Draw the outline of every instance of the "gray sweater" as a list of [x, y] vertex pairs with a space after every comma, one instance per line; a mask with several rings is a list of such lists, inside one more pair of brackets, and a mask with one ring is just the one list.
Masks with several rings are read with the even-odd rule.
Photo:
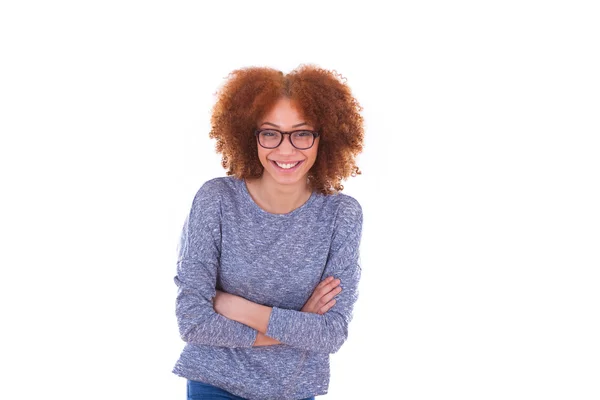
[[[247, 399], [299, 399], [327, 393], [329, 381], [329, 354], [337, 352], [347, 338], [360, 276], [359, 249], [362, 227], [362, 209], [355, 199], [345, 194], [325, 195], [314, 192], [306, 203], [288, 214], [271, 214], [260, 208], [251, 198], [244, 181], [231, 177], [220, 177], [206, 182], [197, 192], [184, 225], [178, 250], [177, 274], [174, 279], [177, 286], [176, 313], [180, 334], [186, 344], [173, 370], [179, 376], [208, 383]], [[253, 302], [273, 307], [266, 334], [280, 341], [281, 345], [252, 347], [258, 331], [216, 313], [211, 302], [217, 289], [240, 296]], [[319, 282], [329, 275], [340, 279], [342, 289], [333, 308], [323, 315], [299, 312]]]

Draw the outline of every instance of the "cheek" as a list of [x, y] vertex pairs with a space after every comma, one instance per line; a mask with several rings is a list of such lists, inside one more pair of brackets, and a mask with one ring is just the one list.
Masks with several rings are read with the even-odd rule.
[[316, 147], [309, 149], [311, 150], [310, 157], [311, 159], [316, 160], [318, 153], [318, 146], [314, 146]]
[[312, 165], [310, 166], [314, 165], [315, 162], [317, 157], [318, 152], [315, 150], [316, 151], [312, 151], [309, 153], [305, 153], [305, 157], [306, 155], [308, 162]]
[[267, 162], [266, 158], [268, 154], [268, 151], [267, 151], [263, 148], [259, 146], [258, 149], [258, 157], [261, 163], [263, 163], [263, 164]]

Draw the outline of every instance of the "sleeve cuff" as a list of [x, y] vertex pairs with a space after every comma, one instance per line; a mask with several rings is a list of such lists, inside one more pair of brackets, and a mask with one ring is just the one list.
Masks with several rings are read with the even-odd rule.
[[238, 338], [233, 346], [248, 348], [252, 348], [256, 340], [257, 334], [258, 336], [258, 331], [254, 329], [243, 324], [239, 323], [235, 321], [230, 321], [237, 325], [238, 325], [234, 337]]
[[247, 337], [247, 341], [248, 342], [244, 343], [245, 347], [253, 347], [254, 344], [256, 340], [258, 333], [258, 331], [254, 329], [250, 328], [250, 332], [249, 333], [246, 337]]
[[281, 341], [281, 337], [286, 330], [287, 321], [289, 321], [285, 314], [287, 310], [282, 309], [277, 307], [273, 307], [271, 312], [267, 329], [266, 334], [268, 336]]

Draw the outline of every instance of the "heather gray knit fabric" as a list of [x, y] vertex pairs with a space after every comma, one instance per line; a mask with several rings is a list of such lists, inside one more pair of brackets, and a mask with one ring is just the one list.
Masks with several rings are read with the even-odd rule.
[[[299, 399], [327, 393], [329, 381], [329, 354], [337, 351], [347, 338], [353, 307], [358, 295], [357, 288], [360, 277], [359, 249], [362, 227], [362, 211], [358, 201], [344, 194], [326, 196], [315, 192], [304, 205], [287, 214], [271, 214], [261, 209], [249, 195], [244, 181], [231, 177], [220, 177], [206, 182], [197, 192], [182, 232], [175, 282], [178, 287], [176, 314], [181, 335], [186, 344], [173, 370], [177, 375], [217, 386], [236, 395], [249, 399]], [[251, 301], [273, 307], [266, 334], [284, 344], [272, 346], [252, 347], [258, 331], [214, 312], [212, 300], [217, 289], [241, 296]], [[342, 290], [333, 308], [323, 315], [299, 312], [318, 283], [328, 276], [340, 277]]]

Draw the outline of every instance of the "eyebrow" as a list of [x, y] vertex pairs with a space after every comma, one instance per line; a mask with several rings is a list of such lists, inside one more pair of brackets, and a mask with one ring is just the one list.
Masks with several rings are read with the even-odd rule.
[[[263, 122], [261, 125], [261, 126], [266, 124], [269, 125], [270, 125], [274, 127], [279, 128], [281, 127], [277, 125], [269, 122]], [[299, 127], [305, 125], [309, 125], [309, 124], [305, 122], [301, 122], [303, 123], [296, 124], [291, 127], [294, 128]]]

